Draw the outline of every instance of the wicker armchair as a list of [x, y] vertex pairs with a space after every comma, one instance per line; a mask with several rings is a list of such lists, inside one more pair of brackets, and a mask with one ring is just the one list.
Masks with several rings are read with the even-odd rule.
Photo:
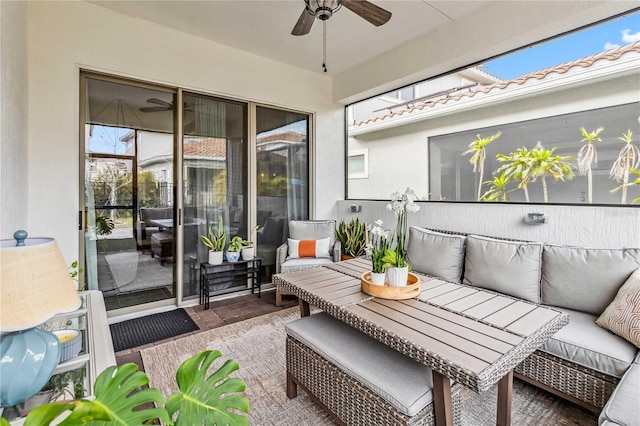
[[[289, 222], [289, 238], [299, 240], [316, 240], [330, 237], [329, 252], [330, 257], [291, 259], [288, 256], [288, 243], [286, 242], [278, 247], [276, 254], [276, 274], [291, 272], [308, 269], [339, 261], [341, 257], [341, 243], [335, 239], [335, 234], [336, 222], [333, 220], [312, 220], [302, 221], [294, 220]], [[282, 300], [282, 293], [276, 289], [276, 306], [281, 306]]]

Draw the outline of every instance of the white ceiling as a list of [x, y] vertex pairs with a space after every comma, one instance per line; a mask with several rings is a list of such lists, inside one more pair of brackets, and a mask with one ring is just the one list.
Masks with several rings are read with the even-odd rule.
[[[154, 1], [106, 1], [86, 0], [91, 3], [142, 19], [280, 62], [322, 73], [322, 23], [316, 20], [310, 33], [304, 36], [291, 36], [291, 31], [304, 7], [304, 0], [276, 1], [272, 0]], [[328, 75], [335, 75], [435, 29], [487, 6], [495, 1], [479, 0], [466, 1], [460, 0], [393, 0], [381, 1], [373, 0], [375, 4], [391, 12], [392, 16], [389, 22], [377, 28], [343, 6], [326, 24]]]

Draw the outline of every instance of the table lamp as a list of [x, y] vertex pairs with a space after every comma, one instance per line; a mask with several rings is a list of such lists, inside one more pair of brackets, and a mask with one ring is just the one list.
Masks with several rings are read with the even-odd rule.
[[15, 240], [0, 240], [0, 409], [20, 403], [40, 391], [50, 378], [59, 361], [60, 347], [58, 340], [54, 334], [35, 327], [52, 318], [55, 314], [74, 311], [80, 306], [81, 302], [63, 257], [55, 240], [50, 238], [27, 238], [26, 231], [17, 231], [14, 235]]

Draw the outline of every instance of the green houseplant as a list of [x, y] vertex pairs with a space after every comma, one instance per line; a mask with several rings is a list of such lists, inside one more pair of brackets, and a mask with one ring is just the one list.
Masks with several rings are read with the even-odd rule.
[[369, 231], [369, 241], [367, 244], [367, 252], [371, 255], [372, 265], [371, 281], [375, 284], [380, 285], [384, 285], [385, 281], [384, 258], [386, 251], [390, 248], [392, 235], [390, 231], [382, 228], [383, 222], [378, 219]]
[[234, 262], [238, 261], [242, 249], [244, 244], [244, 240], [239, 236], [234, 236], [231, 241], [227, 250], [226, 257], [228, 262]]
[[249, 239], [241, 241], [243, 246], [241, 252], [242, 259], [247, 260], [253, 259], [255, 255], [255, 243], [251, 239], [255, 233], [260, 227], [260, 225], [255, 225], [252, 229], [249, 235]]
[[365, 254], [366, 246], [366, 236], [367, 232], [366, 223], [359, 221], [359, 217], [347, 223], [343, 220], [341, 221], [336, 230], [336, 239], [341, 242], [342, 251], [346, 257], [357, 257]]
[[[249, 412], [249, 400], [237, 394], [246, 390], [246, 384], [242, 379], [228, 376], [239, 368], [237, 362], [228, 360], [207, 378], [207, 372], [212, 363], [222, 355], [218, 350], [207, 350], [193, 356], [185, 361], [177, 370], [176, 379], [179, 390], [165, 401], [159, 389], [145, 387], [149, 382], [148, 376], [132, 363], [107, 368], [98, 377], [94, 386], [95, 399], [79, 399], [47, 404], [34, 409], [26, 418], [25, 426], [39, 426], [52, 424], [59, 424], [65, 426], [90, 424], [97, 422], [114, 425], [155, 424], [160, 421], [167, 425], [193, 425], [197, 424], [218, 425], [249, 425], [248, 419], [243, 413]], [[70, 411], [70, 415], [60, 422], [56, 423], [63, 414]], [[152, 404], [156, 406], [149, 408], [142, 408]]]
[[202, 242], [209, 248], [209, 263], [213, 265], [223, 263], [222, 254], [226, 244], [226, 234], [224, 230], [222, 216], [218, 215], [217, 232], [214, 231], [214, 226], [210, 224], [207, 235], [202, 235], [201, 238]]

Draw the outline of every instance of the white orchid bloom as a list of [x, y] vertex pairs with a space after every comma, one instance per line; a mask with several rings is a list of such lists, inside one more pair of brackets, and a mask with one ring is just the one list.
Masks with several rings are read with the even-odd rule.
[[383, 221], [379, 219], [374, 222], [378, 227], [382, 227], [383, 223]]

